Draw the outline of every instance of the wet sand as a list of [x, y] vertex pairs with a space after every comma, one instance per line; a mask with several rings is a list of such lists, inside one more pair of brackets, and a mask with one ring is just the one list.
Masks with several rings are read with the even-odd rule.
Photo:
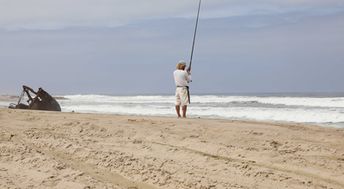
[[317, 188], [321, 189], [338, 188], [344, 188], [344, 129], [328, 128], [298, 124], [287, 124], [201, 119], [181, 119], [162, 117], [148, 117], [46, 112], [0, 109], [0, 188], [114, 188], [139, 189], [166, 188], [170, 189], [197, 188], [201, 189], [244, 188], [275, 188]]

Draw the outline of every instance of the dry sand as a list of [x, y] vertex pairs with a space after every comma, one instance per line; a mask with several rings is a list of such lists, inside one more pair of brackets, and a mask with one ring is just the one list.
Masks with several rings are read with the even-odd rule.
[[250, 188], [260, 188], [264, 189], [273, 188], [315, 188], [319, 189], [332, 188], [344, 188], [344, 129], [325, 128], [314, 126], [268, 123], [197, 119], [182, 119], [155, 117], [122, 116], [11, 110], [5, 109], [0, 109], [0, 188], [118, 188], [137, 189], [168, 188], [172, 189], [193, 188]]

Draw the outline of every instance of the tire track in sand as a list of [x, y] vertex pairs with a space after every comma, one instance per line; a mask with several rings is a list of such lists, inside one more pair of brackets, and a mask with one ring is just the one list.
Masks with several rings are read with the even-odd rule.
[[[52, 151], [51, 149], [43, 149], [38, 147], [34, 144], [27, 141], [19, 133], [15, 133], [11, 140], [14, 142], [19, 143], [39, 153], [41, 153], [58, 162], [64, 164], [69, 167], [75, 170], [78, 170], [95, 179], [104, 183], [110, 183], [121, 188], [130, 189], [156, 189], [155, 187], [145, 183], [141, 182], [133, 181], [126, 178], [119, 174], [112, 172], [100, 169], [93, 165], [73, 160], [70, 156], [61, 152]], [[3, 129], [6, 133], [14, 133]]]
[[296, 175], [310, 178], [320, 180], [326, 183], [339, 186], [344, 189], [344, 183], [337, 180], [335, 180], [329, 177], [322, 177], [318, 175], [305, 171], [295, 168], [294, 169], [290, 168], [283, 167], [282, 165], [277, 165], [267, 164], [267, 163], [241, 159], [235, 158], [216, 155], [189, 148], [182, 146], [177, 146], [165, 143], [156, 142], [152, 141], [146, 141], [148, 142], [159, 145], [171, 147], [176, 148], [180, 150], [186, 151], [203, 156], [219, 160], [223, 160], [233, 162], [244, 162], [257, 167], [266, 168], [282, 172]]

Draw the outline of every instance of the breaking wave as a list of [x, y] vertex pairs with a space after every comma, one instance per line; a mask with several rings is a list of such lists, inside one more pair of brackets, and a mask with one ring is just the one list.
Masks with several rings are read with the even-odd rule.
[[[304, 123], [333, 124], [339, 123], [344, 123], [344, 97], [286, 97], [266, 96], [262, 97], [254, 96], [205, 95], [204, 95], [192, 95], [192, 103], [189, 107], [189, 115], [193, 117], [219, 118], [230, 119], [269, 121], [280, 121]], [[119, 96], [97, 95], [67, 95], [65, 100], [59, 100], [63, 110], [67, 112], [71, 111], [89, 113], [102, 113], [126, 115], [145, 115], [168, 116], [174, 116], [174, 96], [165, 96], [161, 95], [149, 96]]]

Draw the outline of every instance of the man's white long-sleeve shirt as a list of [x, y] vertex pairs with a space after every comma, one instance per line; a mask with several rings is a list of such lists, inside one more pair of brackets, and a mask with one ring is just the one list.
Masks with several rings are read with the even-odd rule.
[[190, 75], [187, 71], [183, 70], [175, 70], [174, 73], [174, 77], [175, 83], [177, 87], [184, 87], [188, 86], [188, 83], [191, 82], [191, 73]]

